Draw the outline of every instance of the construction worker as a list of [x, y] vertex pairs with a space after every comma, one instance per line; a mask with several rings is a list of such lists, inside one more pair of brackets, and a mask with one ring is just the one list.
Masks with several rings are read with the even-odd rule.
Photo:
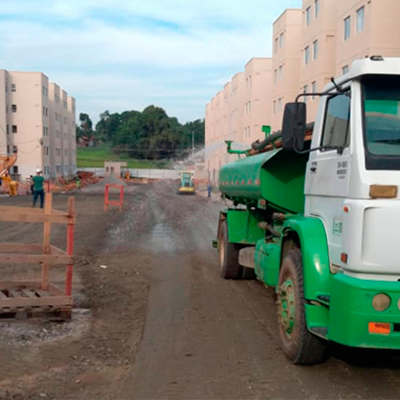
[[212, 197], [211, 196], [211, 194], [212, 188], [211, 181], [209, 181], [207, 186], [208, 198]]
[[18, 188], [19, 184], [17, 181], [12, 180], [9, 185], [9, 195], [10, 197], [14, 197], [17, 196], [18, 192]]
[[81, 181], [79, 177], [77, 178], [75, 184], [76, 182], [76, 190], [80, 192], [81, 192]]
[[29, 180], [30, 189], [32, 196], [34, 193], [34, 188], [33, 179], [33, 175], [30, 175]]
[[4, 186], [4, 192], [9, 194], [10, 190], [10, 186], [11, 178], [7, 170], [2, 178], [2, 179]]
[[33, 186], [34, 184], [33, 192], [34, 190], [33, 197], [33, 207], [35, 207], [38, 197], [40, 197], [40, 208], [43, 208], [44, 204], [44, 179], [41, 175], [42, 173], [41, 169], [36, 169], [36, 174], [33, 178]]

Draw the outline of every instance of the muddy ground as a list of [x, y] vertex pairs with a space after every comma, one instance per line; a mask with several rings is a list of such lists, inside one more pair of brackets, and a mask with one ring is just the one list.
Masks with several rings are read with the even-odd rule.
[[[77, 212], [76, 246], [77, 262], [74, 278], [75, 311], [71, 323], [59, 323], [40, 321], [0, 321], [0, 399], [292, 399], [400, 399], [400, 355], [390, 352], [351, 352], [343, 348], [331, 348], [332, 357], [325, 364], [314, 367], [296, 367], [289, 364], [280, 351], [277, 338], [275, 307], [272, 292], [256, 281], [224, 281], [218, 276], [216, 251], [210, 245], [215, 236], [218, 211], [224, 205], [199, 196], [177, 196], [175, 184], [159, 183], [132, 187], [127, 188], [126, 205], [122, 213], [115, 211], [103, 212], [103, 195], [92, 188], [76, 195]], [[36, 225], [0, 223], [0, 242], [9, 241], [37, 242], [41, 240], [42, 227]], [[39, 268], [9, 266], [0, 269], [0, 279], [22, 279], [39, 277]], [[65, 228], [54, 228], [53, 243], [61, 248], [65, 242]], [[63, 266], [51, 269], [51, 280], [62, 287], [64, 274]], [[29, 206], [30, 197], [16, 199], [0, 198], [0, 204]], [[67, 196], [57, 194], [54, 201], [56, 209], [66, 209]]]

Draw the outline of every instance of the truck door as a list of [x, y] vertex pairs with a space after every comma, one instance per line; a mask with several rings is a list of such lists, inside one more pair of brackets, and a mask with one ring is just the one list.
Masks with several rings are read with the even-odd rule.
[[[351, 154], [350, 137], [351, 105], [350, 90], [348, 93], [333, 95], [327, 98], [325, 102], [323, 121], [320, 125], [320, 132], [314, 132], [313, 147], [325, 146], [329, 148], [324, 150], [312, 152], [307, 166], [305, 190], [306, 197], [305, 214], [321, 218], [325, 226], [328, 238], [330, 259], [331, 263], [337, 266], [341, 265], [340, 259], [342, 243], [343, 211], [343, 202], [347, 198], [349, 190], [349, 179]], [[328, 149], [332, 146], [342, 146], [342, 152], [335, 149]]]

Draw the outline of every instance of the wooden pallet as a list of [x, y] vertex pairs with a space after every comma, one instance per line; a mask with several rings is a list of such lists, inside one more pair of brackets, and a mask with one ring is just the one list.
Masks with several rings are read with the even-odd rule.
[[[68, 213], [52, 210], [52, 193], [47, 193], [46, 197], [45, 210], [16, 207], [0, 207], [0, 221], [29, 222], [37, 223], [41, 221], [44, 225], [43, 244], [5, 243], [0, 243], [0, 265], [5, 264], [42, 264], [42, 278], [40, 282], [32, 281], [0, 281], [0, 318], [17, 318], [22, 315], [30, 317], [48, 313], [60, 315], [65, 319], [70, 318], [73, 302], [72, 298], [73, 244], [75, 217], [74, 198], [68, 198]], [[62, 250], [50, 244], [51, 223], [67, 224], [67, 251]], [[67, 266], [64, 292], [49, 282], [49, 267], [58, 264], [63, 264]]]

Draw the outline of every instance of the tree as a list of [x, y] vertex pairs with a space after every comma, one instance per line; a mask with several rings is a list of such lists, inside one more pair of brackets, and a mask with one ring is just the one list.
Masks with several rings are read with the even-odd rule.
[[84, 113], [80, 113], [79, 118], [80, 123], [80, 127], [83, 132], [84, 135], [88, 136], [92, 134], [92, 126], [93, 124], [88, 114]]
[[127, 153], [131, 158], [142, 159], [165, 159], [182, 156], [192, 147], [192, 133], [193, 131], [195, 142], [195, 146], [200, 147], [204, 146], [204, 120], [197, 120], [183, 125], [174, 117], [169, 117], [164, 109], [152, 105], [145, 108], [142, 112], [134, 111], [126, 111], [120, 114], [116, 113], [112, 114], [107, 110], [100, 114], [100, 119], [96, 126], [96, 136], [103, 141], [111, 141], [115, 153]]

